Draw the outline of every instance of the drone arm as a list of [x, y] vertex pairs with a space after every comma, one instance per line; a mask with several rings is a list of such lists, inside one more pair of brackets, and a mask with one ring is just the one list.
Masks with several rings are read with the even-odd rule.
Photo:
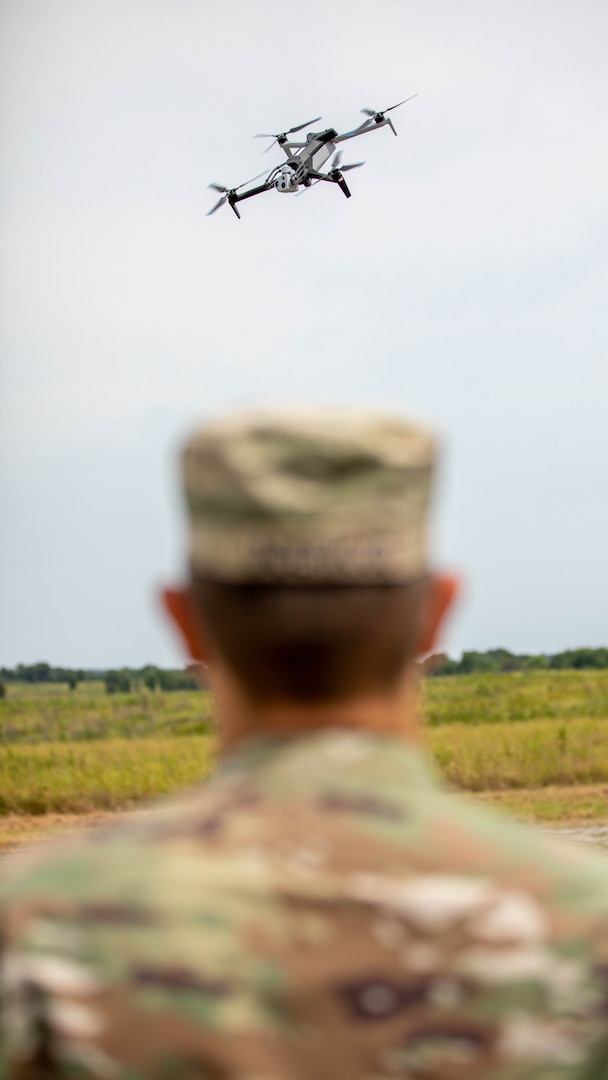
[[264, 184], [243, 192], [237, 194], [233, 197], [232, 202], [233, 203], [239, 202], [271, 189], [273, 185], [266, 182]]
[[265, 183], [242, 193], [232, 192], [228, 193], [228, 200], [229, 204], [239, 220], [241, 216], [236, 204], [237, 203], [258, 194], [271, 189], [273, 185], [272, 183], [266, 182]]
[[349, 132], [339, 134], [333, 139], [334, 143], [344, 141], [355, 137], [361, 134], [363, 134], [372, 129], [370, 126], [371, 122], [370, 120], [366, 120], [358, 127]]
[[333, 141], [336, 143], [361, 135], [374, 131], [390, 123], [390, 119], [385, 119], [378, 121], [369, 120], [364, 122], [360, 127], [350, 132], [336, 136]]

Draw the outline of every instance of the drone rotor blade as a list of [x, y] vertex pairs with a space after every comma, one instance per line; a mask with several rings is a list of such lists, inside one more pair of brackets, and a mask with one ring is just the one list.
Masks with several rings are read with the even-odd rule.
[[394, 135], [397, 136], [397, 133], [392, 121], [389, 117], [387, 123], [390, 127]]
[[258, 133], [253, 136], [253, 138], [264, 138], [271, 139], [271, 141], [267, 147], [261, 153], [266, 153], [270, 151], [274, 146], [277, 141], [277, 136], [269, 133]]
[[262, 177], [267, 175], [267, 170], [263, 170], [265, 171], [248, 180], [231, 190], [237, 191], [246, 186], [252, 183], [256, 180]]
[[[229, 189], [222, 185], [213, 182], [207, 186], [223, 195], [214, 206], [208, 211], [206, 216], [210, 216], [226, 202], [232, 194], [247, 186], [263, 176], [268, 175], [266, 171], [248, 180], [236, 187]], [[240, 216], [233, 204], [233, 208], [239, 217]]]
[[362, 108], [360, 112], [372, 118], [379, 117], [383, 119], [385, 118], [385, 113], [397, 108], [409, 101], [418, 96], [418, 93], [416, 93], [390, 107], [380, 110], [375, 110], [367, 108]]
[[293, 127], [283, 134], [289, 134], [297, 132], [319, 121], [323, 117], [319, 116], [299, 125]]
[[253, 136], [255, 138], [268, 138], [272, 139], [271, 144], [262, 153], [267, 153], [272, 149], [276, 142], [283, 142], [287, 140], [287, 136], [297, 132], [307, 127], [321, 119], [321, 117], [317, 117], [306, 122], [291, 128], [284, 132], [274, 134], [266, 133], [259, 133]]
[[210, 216], [218, 210], [223, 204], [227, 202], [227, 197], [225, 194], [206, 214], [206, 216]]
[[382, 111], [387, 112], [392, 110], [413, 99], [418, 96], [418, 93], [415, 93], [402, 101]]
[[341, 165], [342, 151], [338, 150], [330, 163], [330, 171], [337, 171], [344, 172], [361, 166], [366, 163], [363, 162]]

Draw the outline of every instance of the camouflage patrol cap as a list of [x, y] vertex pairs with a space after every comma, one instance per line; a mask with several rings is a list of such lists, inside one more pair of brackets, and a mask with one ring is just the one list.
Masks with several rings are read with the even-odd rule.
[[218, 580], [236, 583], [314, 584], [387, 584], [407, 581], [422, 574], [426, 567], [428, 509], [436, 445], [432, 434], [416, 424], [388, 415], [339, 410], [319, 410], [240, 413], [208, 424], [193, 433], [183, 450], [183, 477], [190, 518], [190, 551], [193, 570]]

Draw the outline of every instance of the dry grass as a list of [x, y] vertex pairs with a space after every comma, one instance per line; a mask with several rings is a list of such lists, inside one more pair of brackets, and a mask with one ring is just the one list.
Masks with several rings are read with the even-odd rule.
[[484, 724], [506, 724], [516, 721], [527, 721], [539, 719], [555, 719], [568, 720], [579, 717], [608, 719], [608, 670], [545, 671], [504, 674], [478, 674], [427, 679], [423, 684], [427, 722], [432, 727], [455, 723], [471, 725]]
[[11, 744], [0, 748], [0, 814], [89, 813], [96, 810], [116, 810], [130, 807], [142, 801], [193, 783], [202, 778], [212, 766], [214, 758], [213, 740], [195, 735], [178, 738], [110, 739], [95, 741], [25, 745]]
[[508, 790], [478, 793], [474, 797], [475, 801], [495, 808], [528, 823], [560, 824], [575, 825], [605, 820], [608, 816], [608, 784], [578, 785], [573, 787], [552, 785], [537, 789]]
[[[193, 692], [162, 693], [145, 691], [107, 696], [100, 687], [82, 683], [74, 693], [55, 687], [10, 687], [7, 699], [0, 702], [0, 815], [10, 815], [79, 814], [123, 809], [201, 779], [213, 764], [212, 706], [208, 696]], [[424, 687], [428, 722], [427, 741], [443, 775], [455, 787], [474, 792], [494, 792], [492, 799], [525, 816], [555, 820], [570, 816], [602, 816], [608, 781], [608, 672], [587, 671], [465, 676], [428, 680]]]
[[480, 791], [545, 787], [549, 785], [566, 785], [608, 783], [608, 725], [607, 721], [583, 718], [562, 723], [551, 720], [539, 720], [506, 724], [471, 725], [455, 724], [429, 730], [428, 741], [441, 772], [451, 784], [468, 791]]
[[193, 691], [163, 692], [142, 690], [131, 693], [109, 695], [102, 691], [102, 684], [83, 683], [73, 693], [59, 685], [41, 685], [33, 687], [10, 683], [6, 699], [0, 701], [0, 744], [19, 743], [41, 743], [119, 738], [140, 738], [202, 734], [212, 729], [213, 706], [209, 695]]

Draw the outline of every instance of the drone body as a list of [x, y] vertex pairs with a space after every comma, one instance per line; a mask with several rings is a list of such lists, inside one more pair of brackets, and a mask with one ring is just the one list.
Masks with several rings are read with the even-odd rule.
[[[355, 130], [340, 134], [331, 127], [319, 132], [309, 132], [304, 142], [290, 141], [289, 136], [310, 126], [321, 118], [317, 118], [276, 135], [259, 135], [254, 137], [273, 139], [268, 149], [276, 143], [283, 149], [287, 159], [283, 164], [276, 166], [267, 174], [263, 173], [232, 189], [213, 183], [208, 186], [221, 193], [221, 198], [207, 214], [212, 214], [226, 202], [230, 205], [237, 217], [241, 216], [236, 203], [266, 191], [274, 189], [281, 193], [296, 193], [321, 181], [337, 184], [348, 199], [352, 195], [342, 173], [361, 166], [364, 162], [340, 165], [341, 153], [335, 149], [339, 143], [388, 125], [396, 136], [397, 133], [391, 119], [384, 115], [418, 95], [414, 95], [382, 111], [367, 109], [361, 110], [367, 117]], [[255, 187], [247, 187], [261, 176], [267, 176], [263, 183]], [[334, 154], [328, 172], [320, 171]]]

